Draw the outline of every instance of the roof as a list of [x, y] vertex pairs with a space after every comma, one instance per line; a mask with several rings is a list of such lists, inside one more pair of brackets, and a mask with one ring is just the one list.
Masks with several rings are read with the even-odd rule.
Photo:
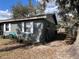
[[46, 20], [46, 15], [39, 15], [41, 16], [37, 16], [29, 17], [21, 19], [14, 19], [4, 20], [0, 20], [0, 23], [9, 22], [21, 21], [27, 20], [25, 21], [32, 20], [33, 20], [45, 18]]

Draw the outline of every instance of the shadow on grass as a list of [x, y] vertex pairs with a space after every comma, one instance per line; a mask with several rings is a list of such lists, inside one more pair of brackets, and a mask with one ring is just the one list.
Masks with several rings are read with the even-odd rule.
[[20, 44], [18, 45], [10, 46], [8, 47], [0, 48], [0, 52], [10, 51], [20, 48], [25, 48], [25, 46], [28, 50], [29, 46], [31, 48], [33, 47], [31, 45], [33, 44]]
[[61, 41], [65, 40], [66, 36], [66, 34], [60, 33], [58, 34], [57, 34], [53, 36], [46, 40], [46, 43], [49, 43], [55, 41]]
[[[34, 43], [30, 43], [26, 44], [21, 44], [12, 46], [1, 48], [0, 47], [0, 52], [9, 51], [14, 50], [20, 48], [28, 49], [33, 47], [34, 46], [38, 46], [44, 44], [42, 43], [38, 43], [32, 44]], [[66, 37], [66, 35], [61, 33], [53, 36], [51, 36], [47, 39], [46, 40], [45, 44], [55, 41], [61, 41], [65, 39]], [[49, 39], [50, 39], [50, 40], [49, 41]]]

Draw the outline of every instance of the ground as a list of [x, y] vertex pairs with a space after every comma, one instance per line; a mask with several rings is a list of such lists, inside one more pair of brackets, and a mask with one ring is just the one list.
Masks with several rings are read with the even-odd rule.
[[[68, 52], [70, 51], [70, 48], [72, 48], [72, 45], [68, 45], [64, 42], [66, 41], [56, 41], [52, 42], [48, 43], [49, 44], [34, 46], [36, 45], [26, 46], [14, 49], [7, 51], [0, 51], [0, 59], [74, 59], [74, 56]], [[17, 43], [16, 42], [11, 44], [10, 42], [14, 41], [12, 40], [7, 40], [9, 39], [5, 40], [1, 40], [0, 43], [1, 48], [4, 48], [8, 46], [11, 47], [12, 46], [19, 45], [21, 44]], [[5, 43], [8, 43], [8, 44], [5, 45]], [[7, 42], [5, 42], [5, 41], [6, 41]]]

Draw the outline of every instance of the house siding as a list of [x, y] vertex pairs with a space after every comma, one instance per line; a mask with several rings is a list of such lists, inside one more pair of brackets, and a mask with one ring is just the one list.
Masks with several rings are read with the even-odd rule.
[[[9, 32], [5, 31], [3, 32], [3, 35], [10, 35], [10, 34], [16, 35], [18, 37], [18, 40], [32, 41], [32, 42], [40, 42], [46, 39], [49, 39], [48, 36], [51, 36], [52, 37], [53, 35], [51, 35], [55, 33], [56, 30], [56, 27], [54, 23], [52, 23], [42, 18], [42, 19], [37, 19], [37, 20], [30, 20], [30, 21], [25, 21], [25, 20], [24, 21], [18, 21], [18, 22], [15, 21], [15, 22], [9, 22], [11, 24], [11, 27], [10, 28], [12, 29]], [[29, 29], [30, 28], [31, 30], [29, 30], [29, 31], [27, 30], [28, 32], [26, 32], [24, 31], [25, 30], [24, 27], [25, 25], [22, 24], [26, 23], [26, 26], [28, 22], [29, 26], [27, 26], [27, 29]], [[47, 35], [47, 34], [50, 34], [50, 35]], [[8, 22], [7, 23], [8, 23]], [[5, 24], [5, 23], [4, 23]], [[5, 27], [5, 26], [4, 26]], [[31, 27], [31, 28], [30, 27]], [[51, 33], [51, 34], [50, 33]]]

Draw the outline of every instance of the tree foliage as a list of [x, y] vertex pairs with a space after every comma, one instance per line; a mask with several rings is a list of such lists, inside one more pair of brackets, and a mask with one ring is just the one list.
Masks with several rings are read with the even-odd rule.
[[57, 0], [58, 5], [59, 3], [59, 8], [60, 12], [59, 15], [63, 17], [61, 18], [66, 21], [68, 21], [67, 15], [65, 14], [72, 13], [70, 14], [74, 15], [75, 20], [78, 20], [79, 18], [79, 0]]
[[76, 10], [79, 15], [79, 0], [57, 0], [57, 2], [58, 2], [60, 7], [63, 11], [67, 13], [68, 12]]
[[[79, 16], [79, 0], [57, 0], [58, 4], [59, 4], [60, 14], [62, 16], [62, 20], [64, 20], [63, 25], [65, 28], [67, 35], [68, 39], [70, 36], [70, 41], [66, 43], [70, 44], [74, 42], [75, 39], [76, 41], [77, 31], [78, 28], [79, 24], [78, 26]], [[68, 15], [71, 14], [70, 16]], [[74, 16], [71, 16], [72, 15]]]
[[12, 8], [13, 14], [13, 18], [22, 18], [26, 17], [26, 14], [27, 16], [29, 12], [28, 11], [28, 7], [21, 4], [16, 4], [18, 5], [14, 5]]

